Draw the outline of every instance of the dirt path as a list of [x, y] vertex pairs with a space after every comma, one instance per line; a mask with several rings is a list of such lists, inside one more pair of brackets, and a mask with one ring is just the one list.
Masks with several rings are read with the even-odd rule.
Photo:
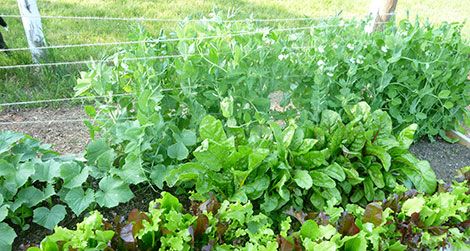
[[[53, 149], [61, 153], [79, 153], [83, 151], [88, 142], [89, 136], [87, 128], [82, 121], [76, 121], [86, 117], [81, 106], [71, 108], [62, 108], [58, 109], [42, 108], [33, 109], [25, 111], [18, 111], [0, 112], [0, 130], [10, 130], [28, 134], [40, 140], [45, 143], [53, 145]], [[36, 123], [25, 123], [33, 120]], [[72, 122], [62, 122], [65, 121], [76, 120]], [[1, 123], [12, 123], [6, 125]]]

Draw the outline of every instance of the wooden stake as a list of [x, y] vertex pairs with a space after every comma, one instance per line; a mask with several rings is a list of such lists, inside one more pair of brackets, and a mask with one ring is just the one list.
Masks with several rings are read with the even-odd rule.
[[22, 17], [22, 21], [24, 28], [29, 47], [32, 55], [32, 59], [34, 63], [38, 63], [45, 58], [45, 51], [37, 47], [42, 47], [46, 46], [46, 42], [44, 37], [40, 15], [37, 5], [36, 0], [17, 0], [20, 13]]
[[389, 21], [392, 16], [394, 15], [398, 0], [372, 0], [372, 4], [370, 12], [370, 14], [372, 18], [371, 22], [366, 26], [366, 32], [370, 33], [374, 31], [380, 30], [383, 26], [384, 23]]

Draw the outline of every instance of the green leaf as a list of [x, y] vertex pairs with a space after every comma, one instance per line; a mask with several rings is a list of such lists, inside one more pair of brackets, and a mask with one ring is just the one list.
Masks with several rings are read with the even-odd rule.
[[346, 176], [345, 171], [344, 173], [343, 168], [337, 163], [335, 162], [330, 165], [322, 170], [325, 173], [332, 178], [337, 180], [340, 181], [340, 182], [345, 180]]
[[368, 177], [366, 177], [363, 183], [364, 187], [364, 194], [367, 200], [367, 201], [371, 201], [375, 198], [374, 197], [375, 194], [372, 180]]
[[367, 169], [368, 174], [369, 174], [371, 179], [378, 188], [382, 188], [385, 187], [385, 183], [383, 175], [381, 170], [381, 166], [377, 163], [372, 163]]
[[163, 189], [164, 183], [165, 180], [168, 175], [170, 170], [169, 169], [166, 165], [164, 165], [158, 164], [160, 165], [155, 165], [152, 170], [150, 176], [150, 178], [155, 185], [160, 189]]
[[66, 212], [65, 206], [61, 205], [55, 205], [49, 210], [48, 208], [44, 207], [37, 208], [32, 212], [34, 212], [33, 217], [33, 222], [45, 227], [46, 228], [51, 230], [61, 221], [65, 218]]
[[16, 234], [13, 228], [11, 228], [8, 224], [1, 222], [0, 223], [0, 250], [11, 250], [13, 242], [17, 235]]
[[317, 223], [315, 221], [311, 220], [308, 220], [303, 223], [300, 231], [300, 235], [304, 238], [308, 238], [312, 240], [316, 240], [321, 234]]
[[105, 176], [99, 183], [100, 190], [95, 194], [96, 201], [100, 206], [109, 208], [117, 206], [119, 203], [123, 203], [128, 201], [133, 198], [133, 194], [129, 187], [129, 185], [124, 182], [120, 179], [115, 177]]
[[436, 175], [432, 168], [431, 169], [430, 165], [428, 161], [420, 161], [415, 165], [417, 172], [418, 173], [412, 176], [412, 181], [418, 191], [423, 192], [430, 194], [434, 193], [437, 187], [437, 180]]
[[290, 124], [282, 133], [282, 143], [285, 148], [288, 148], [290, 145], [293, 139], [297, 126], [294, 124]]
[[326, 174], [322, 172], [318, 171], [311, 171], [310, 174], [313, 184], [320, 187], [331, 188], [335, 188], [337, 183]]
[[183, 208], [182, 204], [180, 203], [178, 199], [169, 193], [167, 192], [163, 192], [161, 198], [156, 200], [160, 203], [160, 208], [168, 210], [168, 211], [173, 210], [178, 211], [176, 212], [181, 212]]
[[216, 142], [220, 142], [224, 141], [228, 138], [227, 137], [223, 128], [222, 122], [214, 117], [210, 115], [206, 115], [202, 120], [200, 124], [199, 130], [202, 140], [209, 139], [210, 139]]
[[186, 159], [189, 154], [189, 152], [185, 145], [183, 143], [179, 142], [176, 143], [168, 147], [167, 152], [168, 156], [173, 159], [182, 160]]
[[44, 193], [40, 190], [36, 188], [31, 186], [32, 187], [27, 187], [20, 190], [17, 195], [15, 200], [11, 207], [11, 210], [14, 211], [18, 208], [23, 204], [29, 207], [32, 207], [36, 205], [40, 202], [44, 200]]
[[35, 172], [32, 176], [33, 179], [45, 182], [51, 183], [55, 183], [53, 178], [60, 177], [60, 165], [62, 165], [58, 162], [53, 160], [48, 160], [50, 161], [35, 164]]
[[294, 175], [294, 180], [298, 186], [304, 189], [309, 189], [312, 187], [313, 183], [312, 179], [309, 174], [308, 171], [304, 170], [295, 170]]
[[232, 96], [228, 97], [226, 97], [220, 102], [220, 106], [222, 113], [222, 114], [225, 118], [229, 118], [233, 116], [234, 101]]
[[402, 130], [399, 134], [397, 138], [400, 144], [400, 147], [404, 149], [409, 149], [410, 145], [412, 144], [414, 139], [414, 135], [418, 127], [418, 125], [416, 124], [412, 124]]
[[24, 135], [20, 133], [16, 133], [11, 131], [3, 131], [1, 132], [0, 133], [0, 154], [10, 150], [15, 144], [17, 142], [23, 139]]
[[180, 135], [181, 139], [181, 142], [186, 146], [191, 146], [195, 145], [197, 141], [197, 137], [195, 132], [190, 130], [186, 130], [186, 129], [182, 131]]
[[64, 200], [74, 213], [78, 216], [91, 205], [94, 201], [95, 200], [94, 195], [94, 191], [91, 189], [87, 189], [86, 193], [81, 187], [77, 187], [73, 189], [69, 191], [68, 191], [64, 199]]
[[344, 250], [347, 251], [366, 251], [367, 249], [367, 241], [363, 234], [357, 234], [354, 238], [347, 240], [344, 245]]
[[423, 208], [425, 204], [425, 200], [423, 197], [419, 196], [412, 198], [405, 201], [402, 206], [401, 211], [406, 214], [404, 215], [410, 216], [414, 213], [420, 213]]
[[125, 162], [121, 169], [117, 169], [116, 173], [117, 173], [119, 177], [127, 183], [132, 184], [138, 184], [148, 180], [147, 179], [142, 166], [142, 162], [143, 162], [140, 156], [140, 152], [138, 150], [135, 152], [131, 153], [126, 157]]
[[442, 99], [448, 98], [451, 93], [451, 91], [449, 90], [443, 90], [439, 92], [438, 97]]
[[390, 169], [391, 163], [391, 157], [390, 155], [383, 147], [375, 145], [367, 145], [366, 148], [366, 154], [374, 156], [378, 158], [381, 162], [385, 170], [387, 171]]
[[60, 175], [61, 177], [64, 181], [63, 187], [70, 189], [77, 187], [81, 187], [82, 185], [87, 179], [89, 175], [89, 169], [90, 168], [86, 167], [82, 169], [81, 168], [77, 163], [73, 162], [66, 162], [68, 163], [63, 163], [60, 167]]

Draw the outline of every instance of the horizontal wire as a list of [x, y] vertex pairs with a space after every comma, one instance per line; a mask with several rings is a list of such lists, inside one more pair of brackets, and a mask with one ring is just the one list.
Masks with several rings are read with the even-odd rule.
[[[188, 41], [197, 40], [214, 39], [235, 36], [254, 35], [266, 32], [266, 29], [261, 29], [257, 31], [249, 31], [236, 33], [232, 33], [220, 35], [205, 36], [199, 37], [178, 38], [160, 39], [139, 40], [133, 41], [123, 41], [111, 42], [93, 43], [75, 44], [55, 45], [49, 46], [35, 47], [35, 49], [43, 50], [44, 49], [59, 49], [68, 48], [87, 47], [104, 46], [123, 45], [127, 45], [149, 43], [158, 43], [171, 42]], [[273, 29], [269, 31], [277, 31], [281, 32], [284, 31], [288, 31], [303, 30], [311, 28], [332, 27], [336, 27], [340, 25], [321, 25], [317, 26], [311, 26], [288, 28], [283, 28]], [[25, 51], [29, 51], [31, 49], [28, 47], [21, 47], [23, 48], [18, 48], [0, 49], [0, 52]]]
[[141, 21], [158, 22], [207, 22], [228, 23], [251, 22], [272, 22], [295, 21], [299, 21], [320, 20], [325, 19], [325, 17], [321, 18], [308, 17], [288, 18], [251, 18], [228, 20], [223, 20], [211, 18], [195, 19], [185, 19], [163, 18], [136, 17], [110, 17], [88, 16], [65, 16], [57, 15], [59, 16], [45, 15], [36, 15], [38, 16], [30, 15], [4, 14], [0, 14], [0, 17], [15, 18], [21, 18], [26, 17], [31, 18], [54, 19], [82, 20], [91, 20], [114, 21], [136, 21], [143, 22]]
[[73, 97], [69, 98], [65, 98], [51, 99], [44, 100], [24, 101], [16, 102], [4, 103], [0, 103], [0, 107], [10, 106], [23, 105], [35, 104], [44, 103], [60, 102], [67, 101], [82, 100], [86, 99], [99, 98], [116, 97], [125, 96], [129, 96], [133, 94], [134, 93], [128, 93], [124, 94], [115, 94], [109, 95], [91, 96]]
[[[96, 119], [84, 118], [80, 118], [78, 119], [72, 119], [52, 120], [34, 120], [20, 121], [0, 122], [0, 126], [3, 125], [3, 126], [8, 125], [29, 124], [42, 124], [63, 123], [73, 123], [89, 121], [111, 121], [108, 119]], [[116, 121], [127, 120], [135, 119], [135, 117], [129, 117], [125, 118], [117, 118]]]
[[[62, 62], [52, 63], [32, 64], [16, 65], [4, 66], [0, 66], [0, 70], [5, 69], [9, 69], [28, 68], [33, 67], [54, 66], [69, 65], [86, 64], [99, 62], [97, 63], [111, 62], [115, 60], [113, 59], [105, 59], [103, 60], [92, 60], [76, 61]], [[154, 56], [144, 57], [127, 58], [123, 58], [122, 61], [136, 61], [143, 60], [162, 59], [175, 58], [189, 56], [194, 55], [196, 54], [180, 54], [178, 55]]]

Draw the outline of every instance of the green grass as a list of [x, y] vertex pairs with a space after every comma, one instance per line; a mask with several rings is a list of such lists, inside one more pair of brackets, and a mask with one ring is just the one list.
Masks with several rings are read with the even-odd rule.
[[[243, 1], [227, 0], [82, 0], [40, 0], [39, 6], [42, 15], [104, 16], [125, 17], [183, 18], [190, 15], [196, 17], [206, 15], [215, 9], [226, 12], [233, 11], [237, 12], [237, 18], [244, 18], [251, 15], [261, 18], [315, 17], [326, 17], [341, 11], [343, 16], [355, 16], [359, 17], [367, 13], [371, 0], [357, 0], [353, 1], [335, 0], [247, 0]], [[0, 70], [0, 103], [7, 102], [73, 96], [72, 88], [79, 70], [86, 66], [62, 66], [51, 67], [38, 71], [33, 69], [19, 70]], [[129, 35], [136, 31], [137, 22], [123, 21], [67, 20], [43, 19], [43, 27], [47, 42], [51, 45], [123, 41], [130, 40]], [[469, 17], [468, 12], [469, 0], [450, 1], [444, 0], [400, 0], [397, 7], [398, 19], [406, 17], [408, 12], [411, 17], [418, 15], [437, 23], [444, 21], [463, 21]], [[86, 48], [57, 49], [49, 52], [48, 62], [85, 60], [91, 57], [96, 58], [108, 53], [112, 53], [114, 47], [90, 47]], [[19, 18], [6, 18], [10, 26], [10, 32], [4, 32], [4, 37], [11, 48], [27, 46], [22, 26]], [[0, 54], [0, 65], [28, 64], [31, 60], [28, 52], [15, 52], [10, 58]], [[142, 22], [146, 29], [156, 35], [161, 28], [170, 30], [177, 24], [170, 22], [166, 23]], [[18, 14], [17, 0], [2, 0], [0, 7], [0, 13], [9, 14]], [[466, 37], [470, 35], [470, 25], [466, 24], [463, 31]], [[279, 23], [278, 26], [295, 25], [291, 23]]]

